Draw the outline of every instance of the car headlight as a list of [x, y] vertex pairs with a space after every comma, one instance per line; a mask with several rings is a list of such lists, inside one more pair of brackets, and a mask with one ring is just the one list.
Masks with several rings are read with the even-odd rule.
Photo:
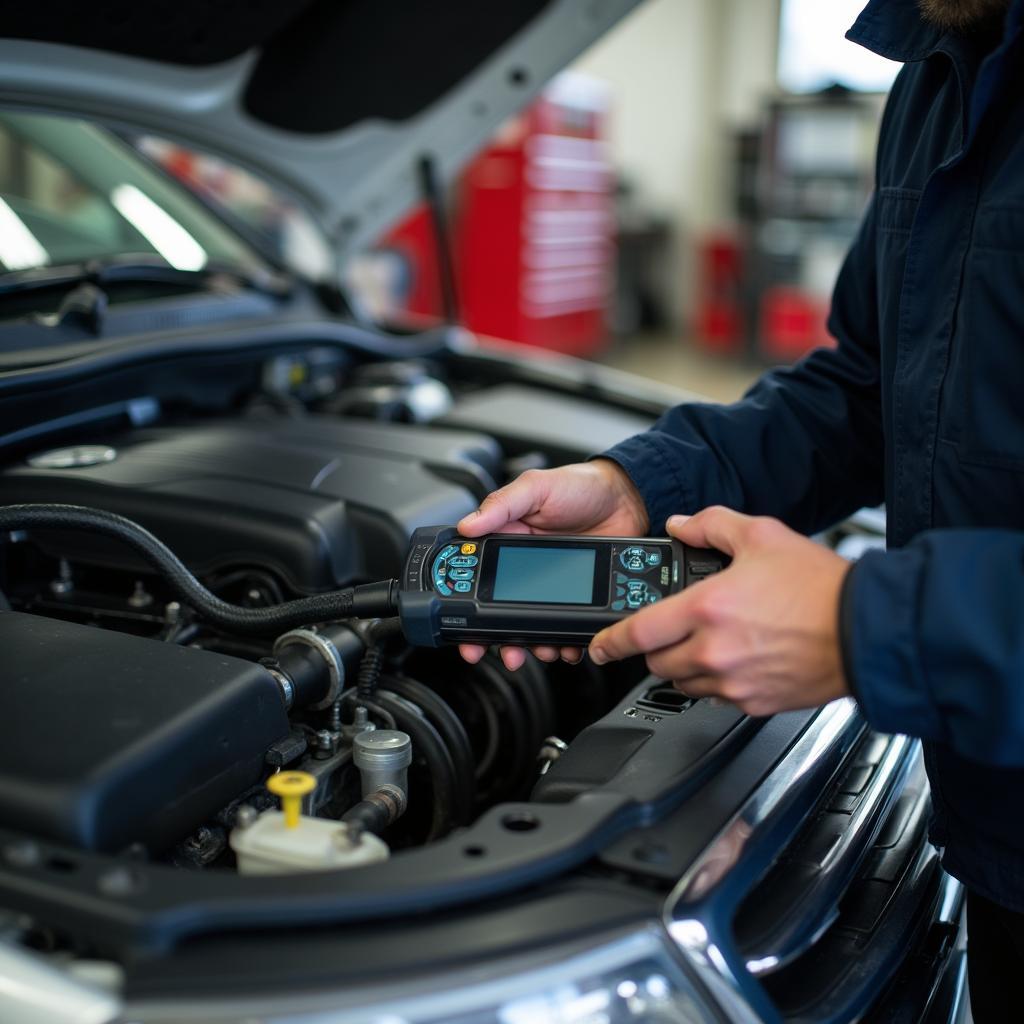
[[385, 988], [329, 994], [299, 995], [232, 1003], [154, 1004], [129, 1008], [124, 1020], [148, 1024], [185, 1024], [190, 1021], [229, 1024], [626, 1024], [637, 1020], [657, 1024], [698, 1024], [717, 1019], [704, 1008], [663, 931], [653, 925], [611, 937], [588, 947], [579, 944], [511, 960], [493, 961], [469, 971], [405, 981], [399, 976]]

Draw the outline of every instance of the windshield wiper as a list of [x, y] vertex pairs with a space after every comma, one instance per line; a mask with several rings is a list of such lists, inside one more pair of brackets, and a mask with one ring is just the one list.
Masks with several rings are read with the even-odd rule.
[[101, 286], [118, 283], [147, 283], [202, 287], [240, 287], [279, 298], [288, 297], [294, 282], [287, 275], [267, 270], [253, 270], [230, 264], [210, 263], [199, 269], [183, 269], [175, 267], [157, 257], [133, 254], [122, 256], [88, 260], [83, 262], [12, 271], [0, 275], [0, 295], [83, 285]]

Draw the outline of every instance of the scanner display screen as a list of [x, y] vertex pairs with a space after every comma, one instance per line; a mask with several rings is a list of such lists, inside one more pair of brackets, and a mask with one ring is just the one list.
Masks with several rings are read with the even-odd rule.
[[594, 599], [594, 584], [596, 553], [594, 548], [515, 545], [507, 545], [499, 549], [493, 587], [493, 601], [557, 604], [592, 604]]

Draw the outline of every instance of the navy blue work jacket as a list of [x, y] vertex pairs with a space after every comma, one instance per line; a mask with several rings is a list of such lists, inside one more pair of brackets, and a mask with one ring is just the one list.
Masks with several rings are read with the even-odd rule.
[[880, 133], [874, 194], [837, 282], [829, 322], [838, 348], [814, 352], [795, 367], [768, 373], [734, 406], [688, 404], [668, 411], [652, 430], [606, 452], [627, 471], [645, 499], [654, 530], [670, 515], [720, 503], [753, 514], [774, 515], [804, 533], [813, 533], [864, 506], [887, 503], [889, 550], [867, 554], [852, 570], [843, 599], [843, 651], [852, 687], [869, 721], [879, 729], [923, 738], [935, 808], [932, 835], [950, 872], [996, 903], [1024, 913], [1024, 39], [1024, 0], [1014, 0], [1002, 31], [990, 37], [947, 35], [921, 21], [915, 0], [872, 0], [848, 37], [887, 57], [905, 62], [887, 105]]

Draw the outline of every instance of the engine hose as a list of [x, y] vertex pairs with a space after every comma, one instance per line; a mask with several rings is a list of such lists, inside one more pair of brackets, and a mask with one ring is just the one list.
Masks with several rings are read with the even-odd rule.
[[354, 805], [341, 816], [341, 821], [347, 823], [355, 835], [364, 830], [378, 835], [403, 814], [407, 806], [407, 795], [399, 786], [385, 784]]
[[523, 712], [526, 725], [526, 741], [535, 749], [539, 747], [545, 735], [542, 709], [530, 681], [523, 670], [513, 672], [505, 668], [503, 664], [495, 664], [495, 668], [502, 674], [518, 698]]
[[384, 690], [378, 692], [377, 702], [392, 715], [398, 729], [408, 733], [412, 741], [414, 751], [425, 760], [432, 786], [431, 823], [427, 838], [430, 841], [440, 838], [449, 832], [456, 822], [456, 779], [455, 768], [451, 756], [434, 726], [418, 713], [416, 709], [394, 693]]
[[438, 732], [449, 751], [455, 768], [458, 800], [456, 816], [459, 823], [467, 823], [471, 817], [475, 798], [475, 765], [471, 746], [463, 724], [452, 709], [439, 695], [418, 680], [400, 676], [386, 676], [381, 685], [419, 707]]
[[223, 601], [203, 586], [170, 549], [139, 524], [119, 515], [102, 510], [79, 506], [55, 504], [25, 504], [0, 507], [0, 532], [19, 530], [58, 529], [96, 533], [118, 540], [130, 547], [161, 575], [178, 598], [189, 605], [207, 622], [225, 631], [246, 635], [274, 635], [299, 626], [356, 617], [363, 618], [395, 615], [397, 583], [394, 579], [312, 596], [261, 608], [244, 608]]
[[480, 687], [468, 687], [467, 691], [479, 709], [485, 723], [485, 740], [482, 751], [476, 765], [475, 777], [478, 784], [492, 768], [497, 758], [502, 730], [498, 712], [493, 703], [482, 691]]
[[356, 698], [357, 702], [374, 701], [383, 665], [383, 651], [380, 642], [374, 641], [365, 649], [360, 662], [356, 686]]
[[536, 750], [531, 749], [528, 724], [519, 700], [502, 673], [485, 659], [475, 665], [475, 669], [497, 696], [500, 716], [507, 723], [504, 732], [509, 737], [512, 748], [511, 758], [506, 764], [505, 770], [499, 772], [500, 777], [488, 793], [488, 800], [496, 799], [496, 794], [503, 796], [517, 788], [520, 779], [525, 779], [527, 771], [531, 771]]

